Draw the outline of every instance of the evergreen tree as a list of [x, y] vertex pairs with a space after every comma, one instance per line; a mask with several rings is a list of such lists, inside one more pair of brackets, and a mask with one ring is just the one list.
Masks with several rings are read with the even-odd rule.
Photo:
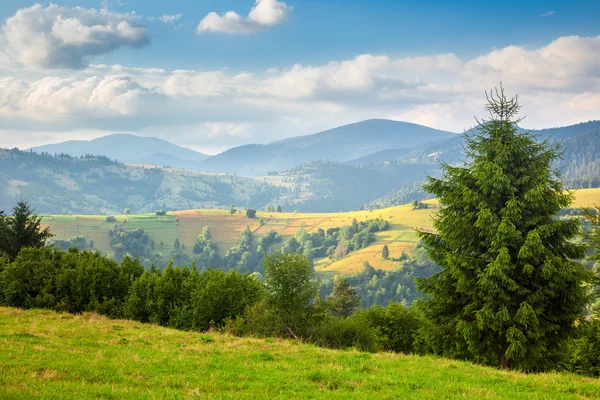
[[382, 250], [382, 258], [386, 260], [390, 259], [389, 258], [389, 250], [387, 244], [385, 244]]
[[179, 250], [181, 247], [181, 246], [180, 242], [178, 238], [176, 238], [174, 242], [174, 246], [175, 250]]
[[425, 306], [430, 318], [455, 334], [455, 344], [476, 360], [495, 364], [505, 368], [536, 370], [550, 367], [560, 353], [561, 345], [571, 332], [590, 298], [584, 285], [591, 277], [576, 260], [584, 257], [584, 246], [572, 242], [580, 233], [579, 223], [576, 219], [558, 220], [557, 213], [571, 203], [574, 194], [563, 191], [559, 173], [551, 165], [559, 156], [558, 149], [545, 141], [540, 143], [532, 136], [519, 130], [517, 115], [520, 107], [516, 98], [508, 99], [501, 88], [489, 94], [487, 108], [492, 118], [478, 122], [477, 129], [466, 135], [466, 149], [471, 165], [456, 166], [442, 165], [444, 176], [440, 179], [429, 177], [423, 188], [437, 196], [442, 206], [434, 221], [437, 233], [418, 232], [430, 256], [443, 270], [420, 282], [420, 286], [430, 297]]
[[343, 277], [335, 281], [332, 294], [327, 299], [328, 308], [329, 308], [332, 315], [344, 318], [351, 316], [359, 306], [361, 301], [355, 290], [350, 286], [346, 278]]
[[277, 212], [280, 213], [282, 212], [282, 208], [279, 204], [277, 207]]
[[47, 227], [42, 229], [41, 222], [42, 218], [34, 214], [28, 203], [24, 201], [19, 201], [13, 209], [12, 215], [0, 217], [0, 231], [1, 236], [0, 241], [0, 253], [4, 253], [11, 261], [14, 261], [21, 249], [26, 247], [37, 248], [45, 246], [47, 240], [53, 236]]

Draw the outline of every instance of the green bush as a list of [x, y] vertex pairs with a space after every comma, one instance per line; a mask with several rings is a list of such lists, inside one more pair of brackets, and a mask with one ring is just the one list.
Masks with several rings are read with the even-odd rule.
[[337, 349], [355, 348], [361, 351], [376, 352], [383, 349], [381, 338], [378, 335], [376, 330], [372, 329], [368, 320], [357, 315], [348, 318], [336, 317], [328, 317], [316, 325], [312, 327], [309, 341], [319, 346]]
[[389, 351], [407, 353], [416, 353], [415, 343], [418, 339], [418, 333], [421, 326], [423, 324], [421, 315], [414, 309], [410, 308], [406, 308], [402, 305], [397, 303], [390, 303], [387, 307], [383, 307], [376, 305], [368, 309], [357, 311], [353, 319], [364, 319], [375, 332], [383, 349]]
[[577, 337], [570, 340], [567, 346], [567, 357], [564, 363], [564, 367], [569, 371], [574, 373], [586, 375], [594, 377], [600, 377], [600, 319], [595, 318], [589, 321], [582, 321], [577, 328]]

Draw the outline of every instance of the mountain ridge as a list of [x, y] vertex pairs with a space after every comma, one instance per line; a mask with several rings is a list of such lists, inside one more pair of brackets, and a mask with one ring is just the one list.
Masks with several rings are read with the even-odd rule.
[[[102, 155], [126, 164], [140, 164], [139, 160], [144, 159], [153, 155], [162, 154], [169, 157], [173, 167], [184, 168], [192, 162], [198, 163], [211, 156], [172, 143], [156, 137], [146, 137], [125, 133], [115, 133], [87, 141], [83, 140], [75, 140], [33, 147], [28, 150], [40, 153], [45, 152], [52, 154], [67, 154], [74, 157], [79, 157], [87, 155]], [[154, 162], [143, 162], [150, 164], [158, 164]]]

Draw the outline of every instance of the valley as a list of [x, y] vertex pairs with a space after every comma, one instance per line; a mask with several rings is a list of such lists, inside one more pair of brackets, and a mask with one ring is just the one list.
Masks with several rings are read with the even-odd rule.
[[[110, 240], [109, 231], [116, 226], [130, 232], [142, 228], [155, 243], [156, 250], [168, 254], [175, 250], [174, 244], [177, 239], [185, 248], [182, 252], [193, 258], [193, 248], [204, 227], [209, 227], [222, 256], [239, 242], [241, 233], [248, 225], [255, 241], [252, 246], [256, 247], [258, 239], [273, 231], [279, 234], [284, 240], [292, 238], [300, 228], [308, 233], [351, 225], [353, 220], [360, 222], [378, 219], [389, 222], [390, 226], [389, 230], [375, 233], [375, 241], [365, 248], [350, 253], [340, 260], [332, 260], [327, 257], [314, 260], [315, 271], [321, 278], [330, 278], [339, 274], [354, 274], [361, 271], [365, 262], [377, 269], [392, 270], [398, 267], [397, 261], [383, 259], [381, 253], [384, 245], [388, 246], [391, 258], [398, 258], [404, 253], [411, 256], [418, 241], [414, 229], [432, 230], [431, 218], [438, 206], [436, 200], [424, 200], [428, 208], [416, 209], [410, 204], [382, 209], [339, 213], [327, 213], [275, 212], [257, 211], [255, 218], [249, 218], [239, 209], [233, 216], [229, 210], [217, 209], [194, 209], [169, 212], [159, 217], [155, 213], [123, 215], [114, 215], [115, 222], [106, 222], [106, 216], [80, 215], [43, 215], [43, 223], [57, 236], [53, 239], [68, 240], [79, 236], [93, 242], [94, 248], [107, 255], [114, 255]], [[600, 189], [580, 189], [575, 191], [575, 199], [571, 208], [591, 207], [600, 203]], [[159, 242], [163, 242], [163, 247], [159, 249]]]

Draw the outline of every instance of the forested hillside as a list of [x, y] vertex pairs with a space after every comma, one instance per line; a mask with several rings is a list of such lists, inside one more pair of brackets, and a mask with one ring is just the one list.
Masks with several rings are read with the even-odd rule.
[[275, 187], [254, 179], [238, 177], [222, 174], [210, 174], [193, 171], [128, 166], [101, 156], [72, 157], [64, 154], [55, 155], [0, 149], [0, 209], [8, 209], [18, 199], [22, 198], [30, 202], [39, 213], [54, 214], [120, 214], [128, 207], [134, 213], [152, 212], [163, 209], [167, 210], [208, 207], [228, 207], [233, 203], [249, 207], [261, 207], [279, 197], [284, 189]]

